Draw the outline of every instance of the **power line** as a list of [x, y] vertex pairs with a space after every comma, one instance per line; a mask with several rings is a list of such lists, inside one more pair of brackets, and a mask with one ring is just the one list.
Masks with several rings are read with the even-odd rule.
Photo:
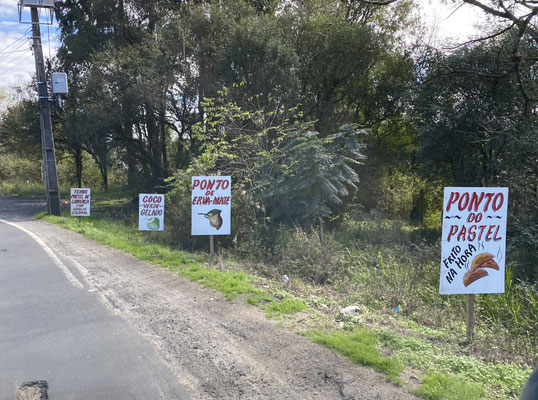
[[[17, 57], [16, 57], [12, 60], [11, 61], [12, 63], [22, 58], [22, 60], [12, 65], [6, 63], [4, 66], [0, 67], [0, 75], [7, 73], [9, 71], [19, 65], [28, 60], [28, 55], [26, 54], [22, 54]], [[8, 67], [7, 69], [5, 68]]]
[[28, 51], [28, 49], [25, 49], [21, 50], [15, 50], [7, 52], [0, 53], [0, 55], [13, 54], [17, 53], [24, 52]]
[[[14, 53], [24, 51], [28, 51], [26, 50], [28, 49], [19, 51], [20, 48], [25, 45], [25, 42], [23, 42], [18, 45], [18, 46], [13, 48], [10, 52], [6, 52], [1, 56], [0, 57], [0, 63], [1, 63], [10, 58], [10, 55]], [[0, 54], [2, 54], [1, 52]]]
[[[0, 58], [0, 64], [4, 63], [4, 64], [9, 62], [12, 61], [13, 61], [12, 53], [8, 54], [7, 54], [1, 57]], [[29, 49], [23, 49], [25, 50], [18, 51], [18, 53], [25, 52], [29, 51], [27, 50]], [[20, 56], [20, 55], [16, 57], [14, 58], [16, 58]]]
[[[30, 30], [26, 30], [24, 34], [2, 49], [0, 51], [0, 68], [2, 67], [2, 63], [6, 64], [8, 62], [14, 60], [10, 60], [12, 54], [22, 52], [27, 50], [18, 50], [26, 44], [27, 36]], [[18, 59], [18, 57], [15, 58]]]
[[19, 65], [27, 61], [28, 60], [24, 59], [23, 60], [16, 64], [4, 71], [0, 71], [0, 75], [7, 73], [9, 71]]
[[3, 52], [8, 50], [8, 49], [16, 44], [26, 38], [26, 34], [24, 34], [24, 35], [18, 38], [4, 48], [0, 50], [0, 52]]
[[0, 49], [0, 53], [2, 53], [7, 50], [18, 42], [19, 42], [27, 38], [28, 32], [29, 34], [30, 29], [27, 29], [24, 34], [16, 39], [11, 43], [2, 49]]

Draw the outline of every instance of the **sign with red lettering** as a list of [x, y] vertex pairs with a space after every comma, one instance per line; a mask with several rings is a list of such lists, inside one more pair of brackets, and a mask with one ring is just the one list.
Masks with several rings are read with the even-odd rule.
[[139, 194], [139, 231], [164, 231], [164, 207], [165, 199], [163, 194]]
[[192, 224], [191, 235], [229, 235], [231, 231], [231, 176], [199, 176], [197, 177], [192, 177], [192, 183], [191, 218]]
[[444, 188], [444, 194], [440, 290], [440, 294], [461, 294], [504, 293], [505, 287], [506, 236], [507, 216], [508, 188]]
[[70, 206], [70, 210], [71, 216], [90, 216], [90, 208], [91, 190], [88, 188], [71, 188]]

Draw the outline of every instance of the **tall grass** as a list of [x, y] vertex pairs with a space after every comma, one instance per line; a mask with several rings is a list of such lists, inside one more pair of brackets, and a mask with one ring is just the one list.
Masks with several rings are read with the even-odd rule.
[[14, 196], [29, 197], [45, 197], [46, 194], [44, 184], [35, 182], [25, 182], [21, 181], [12, 183], [13, 182], [4, 182], [0, 181], [0, 195]]
[[[428, 372], [416, 394], [424, 398], [455, 400], [461, 399], [502, 398], [517, 396], [525, 379], [530, 373], [530, 368], [523, 368], [514, 364], [484, 362], [459, 350], [459, 344], [449, 342], [455, 331], [441, 333], [421, 326], [419, 334], [403, 335], [386, 328], [374, 328], [368, 325], [364, 326], [362, 315], [348, 321], [349, 332], [331, 329], [323, 322], [321, 330], [308, 330], [307, 335], [313, 340], [345, 355], [355, 362], [371, 366], [387, 374], [388, 379], [399, 384], [404, 384], [400, 375], [406, 366], [416, 371]], [[228, 300], [243, 294], [247, 303], [261, 307], [270, 318], [285, 318], [300, 311], [306, 316], [316, 313], [308, 307], [315, 303], [313, 297], [299, 298], [285, 290], [265, 285], [261, 288], [255, 283], [260, 279], [239, 270], [223, 270], [206, 267], [203, 263], [207, 258], [200, 255], [170, 249], [151, 241], [158, 241], [158, 236], [138, 231], [134, 220], [125, 219], [121, 222], [111, 220], [110, 216], [101, 219], [98, 212], [80, 222], [76, 218], [47, 216], [46, 219], [79, 232], [95, 240], [126, 251], [143, 260], [147, 260], [170, 269], [189, 279], [220, 291]], [[349, 274], [348, 280], [331, 281], [324, 286], [333, 288], [342, 284], [341, 300], [347, 295], [348, 300], [361, 301], [363, 293], [373, 293], [378, 296], [376, 305], [382, 308], [391, 302], [397, 292], [397, 298], [409, 299], [422, 297], [418, 289], [429, 280], [421, 278], [423, 269], [408, 278], [407, 263], [429, 258], [427, 251], [415, 251], [413, 256], [383, 250], [374, 246], [351, 250], [330, 241], [320, 242], [317, 232], [306, 233], [293, 230], [301, 235], [299, 242], [287, 239], [287, 243], [300, 243], [303, 251], [318, 255], [326, 250], [342, 252], [345, 256], [339, 259], [343, 264], [352, 259], [360, 261], [347, 270], [333, 270], [334, 274]], [[443, 313], [447, 319], [455, 318], [450, 312], [454, 305], [445, 302]], [[401, 326], [412, 327], [411, 320], [404, 318]], [[313, 265], [316, 258], [308, 254], [309, 265]], [[428, 305], [431, 314], [432, 306], [440, 306], [434, 301]], [[427, 278], [437, 286], [437, 273], [435, 278]], [[296, 250], [293, 259], [297, 260], [301, 251]], [[391, 275], [392, 279], [373, 279], [386, 276]], [[404, 309], [409, 309], [410, 302], [404, 302]], [[319, 258], [318, 263], [326, 262], [326, 258]], [[444, 340], [443, 346], [439, 346], [438, 340]], [[304, 245], [310, 241], [316, 246]], [[409, 314], [421, 314], [415, 310]], [[456, 331], [456, 336], [465, 334]], [[353, 299], [350, 293], [357, 293]], [[403, 285], [401, 279], [407, 279]], [[317, 321], [321, 315], [315, 315]], [[387, 315], [382, 312], [376, 315]], [[437, 299], [445, 298], [437, 295]], [[438, 265], [430, 267], [437, 269]]]
[[[317, 232], [291, 228], [282, 235], [273, 260], [280, 273], [302, 278], [317, 283], [329, 284], [344, 294], [348, 304], [361, 304], [390, 314], [400, 304], [406, 316], [419, 323], [453, 332], [453, 341], [465, 341], [464, 326], [466, 313], [464, 296], [454, 295], [448, 296], [438, 294], [440, 266], [440, 243], [436, 241], [413, 241], [413, 235], [408, 234], [415, 228], [383, 221], [379, 229], [374, 221], [360, 223], [360, 236], [353, 229], [349, 231], [341, 230], [337, 236], [329, 233], [322, 242]], [[511, 267], [506, 268], [506, 291], [502, 294], [476, 295], [478, 341], [473, 348], [487, 360], [504, 360], [520, 362], [532, 365], [536, 362], [538, 343], [538, 292], [536, 286], [514, 280]], [[390, 238], [400, 237], [396, 244], [381, 238], [385, 234]]]
[[[307, 230], [297, 228], [254, 226], [249, 239], [230, 246], [227, 252], [239, 259], [244, 259], [245, 254], [249, 254], [248, 266], [264, 276], [286, 275], [328, 287], [339, 292], [341, 305], [360, 304], [389, 315], [400, 304], [405, 315], [413, 321], [431, 328], [442, 329], [451, 334], [446, 337], [453, 342], [464, 341], [465, 303], [464, 296], [454, 295], [450, 296], [438, 294], [440, 266], [440, 244], [438, 240], [424, 240], [417, 227], [375, 219], [370, 221], [346, 222], [336, 231], [327, 233], [322, 241], [316, 229]], [[478, 295], [476, 299], [477, 315], [477, 341], [473, 349], [488, 360], [495, 361], [507, 360], [532, 364], [536, 362], [538, 335], [538, 294], [536, 286], [513, 280], [512, 269], [508, 265], [506, 277], [506, 292], [502, 294]], [[126, 199], [121, 203], [104, 205], [102, 211], [93, 213], [108, 218], [121, 217], [128, 225], [136, 226], [136, 204]], [[165, 234], [150, 234], [143, 236], [146, 240], [186, 248], [176, 234], [186, 230], [185, 226], [178, 228], [178, 216], [167, 219]], [[183, 212], [188, 203], [180, 208]]]

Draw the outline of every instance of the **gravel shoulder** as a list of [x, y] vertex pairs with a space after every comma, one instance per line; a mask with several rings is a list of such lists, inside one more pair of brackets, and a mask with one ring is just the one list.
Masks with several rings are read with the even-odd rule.
[[127, 321], [132, 328], [147, 338], [177, 375], [179, 382], [187, 388], [191, 399], [415, 399], [406, 390], [386, 381], [384, 377], [370, 368], [356, 365], [288, 329], [279, 328], [258, 309], [247, 305], [242, 300], [226, 301], [219, 293], [190, 282], [165, 269], [140, 261], [129, 255], [87, 239], [81, 235], [43, 221], [32, 220], [29, 216], [41, 209], [43, 202], [0, 197], [0, 218], [16, 222], [38, 235], [88, 288], [96, 293], [107, 306]]

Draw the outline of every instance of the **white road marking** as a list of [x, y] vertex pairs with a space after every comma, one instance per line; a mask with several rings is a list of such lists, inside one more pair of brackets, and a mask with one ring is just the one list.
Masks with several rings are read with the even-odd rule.
[[83, 284], [74, 276], [60, 259], [56, 255], [45, 243], [41, 238], [34, 233], [28, 229], [18, 224], [10, 222], [0, 219], [0, 222], [7, 224], [16, 228], [24, 232], [34, 239], [51, 259], [74, 287], [82, 289], [84, 288]]

